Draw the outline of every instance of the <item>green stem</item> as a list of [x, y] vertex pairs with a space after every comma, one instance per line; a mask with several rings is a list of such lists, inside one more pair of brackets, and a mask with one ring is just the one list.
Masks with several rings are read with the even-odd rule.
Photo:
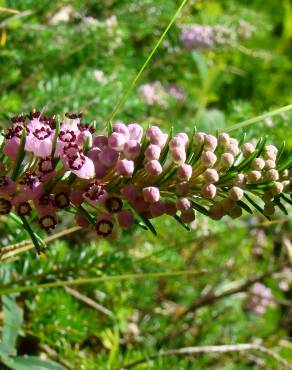
[[124, 104], [131, 91], [147, 66], [158, 48], [164, 39], [166, 35], [182, 9], [185, 5], [187, 1], [188, 0], [183, 0], [181, 4], [173, 16], [168, 25], [162, 34], [157, 42], [140, 69], [138, 73], [131, 82], [116, 104], [110, 116], [107, 121], [107, 125], [112, 121], [118, 112]]
[[254, 123], [256, 123], [265, 119], [279, 114], [287, 111], [292, 110], [292, 104], [290, 104], [285, 106], [267, 113], [261, 115], [247, 120], [241, 122], [234, 125], [230, 127], [225, 130], [227, 132], [231, 132], [243, 127], [248, 126]]
[[188, 276], [192, 276], [205, 274], [209, 271], [205, 270], [194, 271], [188, 270], [179, 270], [181, 271], [163, 272], [142, 273], [134, 274], [127, 274], [111, 276], [81, 278], [73, 280], [59, 281], [41, 284], [29, 286], [13, 287], [3, 287], [0, 291], [0, 295], [4, 295], [19, 292], [25, 292], [37, 290], [42, 289], [54, 288], [68, 286], [80, 285], [97, 283], [106, 282], [114, 282], [130, 280], [140, 280], [152, 278], [155, 279], [165, 277]]

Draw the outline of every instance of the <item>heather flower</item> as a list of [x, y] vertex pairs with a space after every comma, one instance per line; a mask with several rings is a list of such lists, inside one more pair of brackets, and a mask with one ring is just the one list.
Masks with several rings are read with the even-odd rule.
[[273, 297], [271, 289], [265, 286], [264, 284], [258, 282], [253, 285], [253, 286], [250, 292], [250, 295], [247, 307], [248, 307], [248, 309], [252, 311], [258, 315], [263, 315], [265, 312], [267, 307], [271, 305], [271, 301]]
[[181, 39], [185, 48], [190, 50], [193, 49], [205, 49], [212, 48], [214, 44], [214, 36], [213, 32], [212, 27], [208, 26], [196, 25], [191, 26], [193, 27], [183, 29], [181, 32]]

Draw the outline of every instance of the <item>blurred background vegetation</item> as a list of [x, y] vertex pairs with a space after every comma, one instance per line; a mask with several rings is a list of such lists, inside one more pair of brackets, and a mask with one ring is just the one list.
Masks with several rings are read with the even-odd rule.
[[[24, 369], [118, 369], [140, 358], [146, 358], [146, 362], [131, 367], [135, 369], [279, 369], [279, 364], [273, 357], [253, 352], [163, 357], [147, 361], [147, 357], [161, 350], [191, 346], [249, 343], [263, 344], [292, 363], [292, 304], [292, 271], [288, 264], [292, 254], [292, 223], [289, 217], [279, 213], [274, 221], [268, 222], [257, 215], [236, 220], [211, 221], [203, 217], [197, 218], [189, 234], [168, 219], [154, 221], [160, 236], [156, 238], [144, 230], [126, 231], [116, 241], [96, 241], [93, 235], [79, 231], [58, 239], [51, 243], [45, 258], [38, 258], [28, 252], [0, 264], [2, 288], [32, 286], [30, 291], [3, 296], [2, 319], [1, 368]], [[128, 123], [157, 124], [167, 129], [191, 131], [196, 122], [199, 129], [213, 133], [239, 122], [291, 103], [292, 67], [292, 5], [290, 0], [275, 1], [271, 0], [189, 0], [115, 118]], [[180, 4], [179, 0], [104, 0], [96, 1], [0, 0], [0, 123], [4, 128], [13, 114], [44, 108], [48, 113], [57, 114], [82, 111], [87, 121], [95, 120], [103, 128], [120, 97], [137, 73]], [[291, 116], [288, 112], [246, 127], [248, 138], [267, 135], [270, 142], [279, 144], [286, 139], [288, 151], [292, 146]], [[186, 49], [181, 38], [182, 30], [195, 24], [207, 25], [224, 30], [225, 43], [207, 49]], [[38, 284], [79, 278], [139, 273], [140, 278], [39, 290]], [[1, 217], [0, 234], [2, 247], [25, 240], [27, 236], [13, 221]], [[146, 274], [186, 270], [208, 270], [202, 275], [152, 278]], [[71, 227], [71, 218], [64, 218], [59, 231]], [[7, 351], [6, 344], [14, 347], [14, 351]], [[244, 38], [239, 32], [243, 25], [245, 32]], [[233, 133], [239, 138], [242, 129]], [[14, 14], [5, 8], [18, 10]]]

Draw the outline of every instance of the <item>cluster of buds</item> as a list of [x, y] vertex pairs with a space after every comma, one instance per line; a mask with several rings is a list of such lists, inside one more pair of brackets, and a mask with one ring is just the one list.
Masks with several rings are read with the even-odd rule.
[[266, 308], [272, 305], [273, 296], [272, 293], [271, 289], [266, 286], [263, 284], [258, 282], [254, 284], [251, 290], [249, 300], [247, 306], [248, 309], [256, 314], [260, 316], [264, 314], [266, 310]]
[[[284, 146], [278, 151], [276, 147], [266, 144], [262, 139], [256, 144], [239, 142], [225, 133], [218, 134], [217, 137], [194, 130], [192, 136], [182, 132], [174, 135], [171, 130], [168, 134], [156, 126], [150, 126], [146, 131], [137, 123], [126, 124], [117, 122], [109, 126], [107, 134], [96, 134], [93, 125], [82, 123], [82, 114], [66, 114], [63, 120], [44, 116], [39, 112], [33, 112], [26, 116], [20, 115], [13, 118], [11, 127], [4, 133], [0, 150], [0, 215], [16, 214], [24, 220], [27, 217], [38, 218], [40, 226], [45, 229], [52, 229], [57, 225], [59, 211], [74, 213], [77, 224], [83, 227], [94, 227], [98, 236], [105, 237], [114, 236], [119, 228], [131, 228], [135, 224], [156, 233], [150, 219], [166, 215], [173, 217], [186, 228], [196, 218], [196, 211], [217, 220], [228, 214], [233, 218], [241, 216], [243, 209], [251, 213], [251, 205], [268, 217], [274, 213], [276, 207], [286, 211], [284, 202], [291, 203], [291, 174], [292, 158], [284, 155]], [[260, 198], [264, 206], [258, 204], [255, 198]]]

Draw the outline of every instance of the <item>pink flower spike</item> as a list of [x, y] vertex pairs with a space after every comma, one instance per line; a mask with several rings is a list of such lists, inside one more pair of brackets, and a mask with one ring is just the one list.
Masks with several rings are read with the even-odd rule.
[[117, 164], [117, 173], [121, 176], [128, 177], [132, 176], [132, 175], [134, 171], [134, 162], [130, 160], [124, 159], [123, 160], [119, 160]]
[[131, 140], [135, 140], [139, 142], [141, 142], [141, 140], [143, 136], [143, 128], [137, 123], [133, 123], [128, 125], [128, 129], [130, 137]]
[[151, 204], [159, 201], [160, 197], [160, 193], [159, 188], [150, 186], [143, 189], [143, 195], [145, 202], [150, 203], [152, 203]]
[[131, 210], [122, 210], [122, 211], [118, 213], [118, 221], [119, 225], [123, 228], [128, 228], [132, 227], [135, 223], [135, 221]]

